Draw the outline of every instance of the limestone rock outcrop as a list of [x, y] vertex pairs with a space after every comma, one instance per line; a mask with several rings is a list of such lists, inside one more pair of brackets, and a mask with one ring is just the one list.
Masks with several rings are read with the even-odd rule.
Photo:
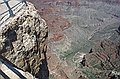
[[[10, 21], [7, 22], [0, 27], [4, 27], [3, 28], [0, 34], [0, 53], [1, 57], [5, 58], [12, 63], [17, 67], [23, 70], [23, 71], [27, 71], [34, 75], [35, 76], [39, 78], [40, 78], [38, 74], [42, 74], [41, 69], [41, 68], [41, 66], [47, 65], [46, 62], [45, 61], [46, 58], [45, 55], [47, 48], [47, 42], [48, 32], [48, 28], [45, 22], [40, 16], [38, 12], [35, 8], [31, 3], [28, 3], [28, 6], [22, 8], [19, 13], [14, 16], [16, 17], [11, 18]], [[47, 66], [46, 67], [46, 68], [42, 68], [48, 70], [47, 69]], [[42, 78], [40, 79], [44, 79], [46, 78]], [[46, 74], [48, 75], [47, 72]], [[39, 73], [40, 71], [41, 73]]]

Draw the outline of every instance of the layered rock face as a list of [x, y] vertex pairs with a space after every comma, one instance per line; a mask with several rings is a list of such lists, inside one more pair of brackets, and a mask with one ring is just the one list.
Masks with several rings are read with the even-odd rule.
[[118, 41], [117, 43], [107, 39], [103, 40], [95, 45], [91, 50], [93, 51], [89, 53], [91, 54], [89, 54], [85, 55], [81, 63], [81, 68], [82, 68], [81, 72], [87, 76], [87, 78], [92, 79], [119, 79], [120, 77], [120, 44]]
[[[29, 5], [25, 7], [22, 8], [19, 13], [14, 16], [16, 17], [11, 18], [10, 21], [4, 24], [0, 27], [4, 27], [3, 28], [1, 32], [0, 39], [0, 53], [2, 58], [5, 58], [16, 66], [24, 71], [28, 71], [29, 72], [40, 79], [48, 79], [44, 77], [48, 77], [48, 71], [46, 74], [47, 68], [46, 58], [45, 54], [47, 49], [47, 44], [48, 30], [47, 26], [45, 22], [40, 16], [34, 6], [33, 6], [30, 2]], [[39, 75], [41, 74], [44, 74], [44, 76]]]

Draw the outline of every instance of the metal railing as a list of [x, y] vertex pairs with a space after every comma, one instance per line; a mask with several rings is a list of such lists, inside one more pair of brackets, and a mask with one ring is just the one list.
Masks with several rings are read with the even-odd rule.
[[[6, 69], [10, 69], [10, 73], [11, 71], [13, 73], [21, 79], [27, 79], [24, 75], [19, 72], [21, 71], [19, 71], [12, 66], [7, 63], [6, 61], [10, 62], [8, 61], [10, 60], [5, 60], [5, 58], [1, 56], [0, 61], [1, 62], [3, 63], [1, 64], [7, 67]], [[11, 76], [6, 74], [7, 73], [3, 73], [5, 72], [0, 69], [0, 75], [4, 77], [6, 79], [12, 79], [8, 76]], [[12, 64], [11, 61], [10, 64]], [[3, 60], [3, 58], [4, 58], [4, 59]]]
[[9, 2], [11, 0], [2, 0], [5, 1], [0, 3], [1, 4], [6, 4], [6, 5], [8, 9], [8, 10], [0, 14], [0, 16], [8, 12], [9, 12], [10, 16], [10, 17], [14, 16], [14, 14], [12, 10], [13, 8], [21, 3], [25, 3], [26, 7], [27, 5], [27, 4], [26, 0], [22, 0], [17, 4], [12, 7], [10, 7]]

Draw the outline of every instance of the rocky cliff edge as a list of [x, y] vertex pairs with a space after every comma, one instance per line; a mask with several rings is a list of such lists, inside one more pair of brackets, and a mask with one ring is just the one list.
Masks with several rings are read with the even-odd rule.
[[19, 68], [19, 69], [30, 73], [36, 77], [40, 79], [47, 79], [48, 75], [48, 72], [46, 58], [45, 54], [47, 49], [47, 44], [48, 32], [48, 28], [45, 22], [40, 16], [34, 6], [30, 3], [28, 3], [28, 6], [22, 7], [22, 8], [15, 16], [11, 18], [5, 23], [1, 25], [2, 29], [0, 33], [0, 57], [8, 63], [13, 66]]

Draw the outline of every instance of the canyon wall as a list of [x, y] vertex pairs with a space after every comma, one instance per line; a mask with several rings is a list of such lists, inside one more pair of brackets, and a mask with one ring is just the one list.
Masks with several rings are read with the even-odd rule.
[[[119, 73], [120, 71], [118, 68], [120, 59], [119, 58], [120, 55], [117, 51], [119, 50], [120, 38], [119, 33], [120, 35], [119, 27], [120, 29], [120, 11], [119, 0], [33, 0], [26, 0], [32, 2], [36, 7], [41, 16], [46, 22], [49, 28], [48, 43], [48, 47], [47, 56], [48, 66], [50, 74], [50, 79], [107, 79], [116, 78], [120, 75], [112, 73], [112, 72], [116, 71], [115, 72]], [[103, 46], [101, 48], [101, 44], [102, 42]], [[117, 57], [113, 58], [113, 56], [114, 55]], [[116, 66], [112, 66], [112, 64], [114, 65]]]

